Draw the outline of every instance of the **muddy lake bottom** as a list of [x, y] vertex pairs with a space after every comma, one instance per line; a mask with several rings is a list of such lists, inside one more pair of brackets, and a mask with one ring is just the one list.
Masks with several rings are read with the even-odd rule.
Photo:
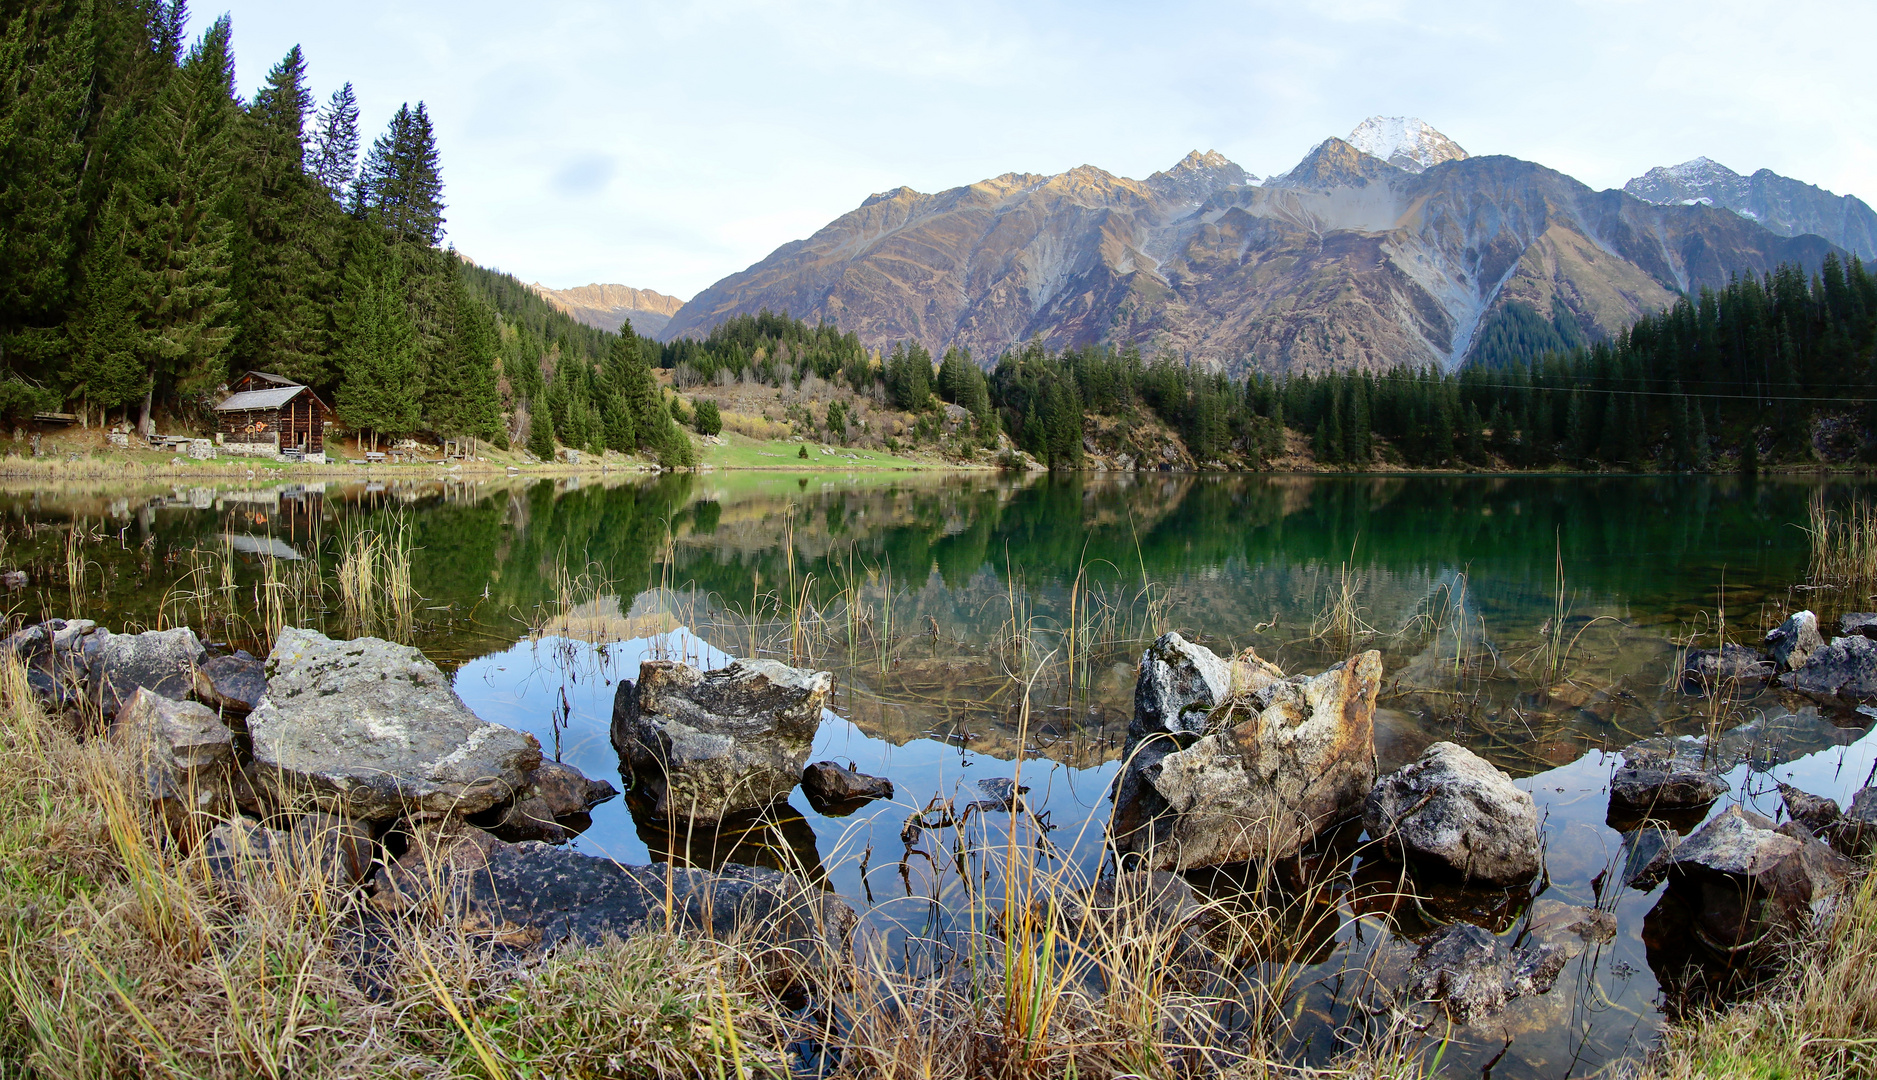
[[[1534, 798], [1543, 824], [1545, 875], [1511, 894], [1426, 881], [1361, 852], [1359, 828], [1326, 839], [1311, 853], [1308, 903], [1294, 874], [1260, 884], [1228, 872], [1189, 875], [1201, 892], [1231, 904], [1272, 906], [1292, 929], [1230, 964], [1214, 991], [1282, 985], [1282, 1009], [1245, 1012], [1294, 1061], [1324, 1063], [1366, 1029], [1416, 940], [1457, 919], [1518, 941], [1537, 900], [1596, 907], [1616, 916], [1617, 936], [1575, 955], [1553, 989], [1468, 1028], [1424, 1033], [1428, 1048], [1447, 1038], [1442, 1071], [1536, 1078], [1588, 1075], [1647, 1049], [1675, 998], [1678, 973], [1643, 944], [1642, 924], [1660, 896], [1622, 884], [1647, 855], [1648, 831], [1608, 819], [1608, 783], [1623, 748], [1641, 739], [1706, 734], [1726, 763], [1734, 801], [1780, 819], [1779, 782], [1844, 801], [1877, 771], [1873, 716], [1760, 688], [1712, 699], [1682, 692], [1683, 650], [1758, 639], [1793, 610], [1810, 606], [1826, 627], [1872, 600], [1807, 589], [1806, 503], [1871, 494], [1854, 483], [1722, 478], [1001, 477], [987, 474], [895, 476], [684, 475], [615, 484], [506, 480], [0, 493], [0, 569], [26, 571], [27, 583], [6, 593], [15, 619], [82, 616], [118, 630], [187, 624], [225, 646], [263, 652], [278, 624], [404, 639], [438, 661], [479, 716], [534, 733], [548, 754], [628, 789], [609, 736], [614, 694], [647, 657], [677, 657], [704, 667], [756, 655], [834, 671], [838, 688], [809, 760], [835, 760], [893, 780], [897, 795], [837, 817], [819, 813], [800, 790], [764, 815], [709, 830], [655, 820], [631, 794], [596, 807], [574, 847], [626, 863], [749, 864], [791, 869], [837, 893], [863, 914], [863, 944], [916, 971], [936, 968], [972, 934], [974, 901], [1002, 895], [1001, 874], [1013, 827], [1042, 871], [1091, 882], [1113, 863], [1103, 839], [1144, 644], [1169, 628], [1222, 652], [1251, 647], [1289, 672], [1315, 672], [1362, 648], [1384, 654], [1376, 749], [1384, 771], [1447, 739], [1488, 758]], [[348, 601], [338, 580], [349, 550], [374, 535], [403, 546], [413, 601], [387, 606]], [[963, 808], [1001, 778], [1028, 789], [1018, 813], [976, 812], [960, 826], [904, 837], [907, 819], [941, 799]]]

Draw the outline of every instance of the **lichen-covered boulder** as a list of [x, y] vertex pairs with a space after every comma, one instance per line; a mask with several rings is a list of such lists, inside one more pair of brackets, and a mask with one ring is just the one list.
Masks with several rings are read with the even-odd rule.
[[638, 681], [622, 681], [615, 695], [611, 737], [638, 789], [649, 798], [654, 815], [696, 821], [720, 821], [731, 814], [764, 808], [787, 796], [799, 782], [832, 685], [832, 674], [794, 668], [771, 660], [740, 661], [706, 673], [680, 661], [649, 660], [642, 663]]
[[1514, 785], [1508, 775], [1468, 750], [1448, 741], [1432, 745], [1420, 760], [1378, 780], [1367, 798], [1362, 821], [1371, 838], [1397, 857], [1441, 867], [1471, 882], [1499, 886], [1527, 882], [1539, 872], [1541, 862], [1537, 812], [1531, 796]]
[[320, 808], [367, 822], [393, 819], [407, 813], [472, 814], [510, 799], [542, 761], [539, 744], [531, 735], [475, 717], [440, 670], [416, 649], [371, 637], [339, 642], [312, 631], [287, 627], [281, 632], [267, 661], [268, 692], [248, 718], [257, 781], [282, 805], [308, 799]]
[[[1195, 680], [1186, 685], [1215, 701], [1199, 723], [1193, 705], [1178, 706], [1177, 732], [1169, 726], [1183, 694], [1162, 695], [1164, 657], [1152, 650], [1143, 658], [1137, 688], [1135, 725], [1142, 734], [1117, 783], [1111, 834], [1115, 847], [1151, 869], [1184, 869], [1293, 854], [1328, 827], [1355, 816], [1374, 777], [1373, 713], [1382, 675], [1379, 652], [1365, 652], [1313, 676], [1288, 676], [1248, 651], [1222, 667], [1230, 676], [1222, 688], [1204, 647], [1184, 645]], [[1155, 647], [1164, 654], [1165, 637]]]
[[1782, 668], [1795, 669], [1804, 665], [1812, 653], [1825, 644], [1818, 628], [1817, 617], [1812, 611], [1806, 610], [1795, 613], [1779, 626], [1765, 634], [1764, 641], [1773, 662]]

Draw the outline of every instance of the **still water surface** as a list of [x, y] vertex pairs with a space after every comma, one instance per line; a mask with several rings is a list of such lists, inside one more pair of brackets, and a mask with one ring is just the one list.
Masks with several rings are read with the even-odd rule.
[[[1000, 477], [725, 474], [618, 483], [417, 480], [257, 489], [73, 490], [0, 493], [6, 540], [0, 562], [28, 569], [32, 584], [9, 595], [16, 618], [82, 614], [117, 629], [191, 622], [209, 638], [264, 651], [270, 617], [355, 634], [335, 596], [339, 554], [361, 526], [407, 530], [416, 610], [379, 632], [407, 638], [444, 667], [478, 715], [536, 733], [548, 753], [625, 787], [608, 732], [615, 689], [653, 654], [713, 664], [756, 653], [834, 670], [838, 691], [813, 753], [892, 778], [898, 795], [845, 816], [819, 815], [800, 792], [761, 821], [675, 838], [629, 796], [598, 807], [576, 847], [624, 861], [746, 862], [802, 870], [852, 902], [900, 963], [920, 964], [949, 932], [978, 866], [929, 833], [911, 850], [901, 835], [907, 816], [936, 797], [972, 802], [983, 779], [1018, 779], [1047, 834], [1047, 858], [1100, 872], [1108, 787], [1119, 766], [1140, 649], [1157, 632], [1173, 628], [1222, 652], [1250, 646], [1289, 671], [1317, 671], [1359, 648], [1380, 648], [1387, 664], [1377, 742], [1386, 769], [1442, 738], [1462, 743], [1506, 770], [1535, 798], [1545, 823], [1547, 878], [1526, 891], [1394, 899], [1396, 872], [1363, 860], [1334, 887], [1329, 912], [1281, 953], [1249, 961], [1244, 978], [1295, 977], [1283, 1041], [1300, 1060], [1327, 1060], [1368, 999], [1347, 971], [1461, 916], [1515, 938], [1535, 897], [1600, 907], [1618, 916], [1618, 938], [1574, 958], [1553, 993], [1516, 1003], [1498, 1022], [1456, 1035], [1446, 1065], [1501, 1076], [1584, 1076], [1649, 1042], [1667, 997], [1639, 933], [1655, 897], [1620, 884], [1632, 839], [1606, 822], [1607, 782], [1619, 749], [1639, 739], [1757, 723], [1732, 773], [1736, 798], [1777, 816], [1776, 779], [1845, 799], [1877, 766], [1867, 718], [1764, 692], [1722, 712], [1677, 688], [1681, 647], [1754, 639], [1795, 607], [1813, 605], [1827, 621], [1861, 600], [1794, 590], [1806, 579], [1806, 500], [1847, 498], [1846, 485], [1725, 478]], [[1008, 826], [986, 813], [975, 824], [980, 858]]]

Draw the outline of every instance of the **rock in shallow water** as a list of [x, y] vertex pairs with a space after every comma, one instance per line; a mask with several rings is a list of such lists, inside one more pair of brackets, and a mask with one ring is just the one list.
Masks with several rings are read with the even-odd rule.
[[409, 812], [471, 814], [511, 798], [541, 762], [540, 745], [531, 735], [479, 719], [466, 706], [437, 667], [415, 649], [374, 638], [338, 642], [310, 630], [283, 629], [267, 661], [268, 691], [247, 721], [258, 781], [283, 805], [305, 796], [323, 809], [366, 821], [386, 821]]
[[[1289, 677], [1248, 651], [1227, 665], [1208, 650], [1167, 635], [1143, 656], [1137, 683], [1137, 714], [1129, 732], [1133, 751], [1116, 786], [1112, 831], [1117, 850], [1140, 857], [1149, 869], [1184, 869], [1291, 855], [1329, 826], [1354, 817], [1374, 776], [1373, 714], [1381, 676], [1380, 654], [1364, 652], [1315, 676]], [[1214, 700], [1202, 723], [1195, 719], [1200, 701]], [[1229, 683], [1219, 686], [1219, 671], [1229, 672]]]
[[1712, 694], [1734, 687], [1752, 688], [1775, 675], [1775, 665], [1756, 650], [1733, 644], [1726, 644], [1717, 650], [1692, 650], [1687, 655], [1682, 677], [1684, 689], [1691, 693]]
[[1419, 761], [1377, 781], [1364, 806], [1363, 823], [1371, 838], [1399, 857], [1435, 864], [1467, 880], [1490, 885], [1510, 885], [1530, 880], [1541, 869], [1537, 814], [1531, 796], [1515, 786], [1506, 774], [1461, 746], [1443, 741], [1429, 748]]
[[1838, 697], [1861, 701], [1877, 699], [1877, 640], [1861, 636], [1835, 638], [1830, 645], [1813, 650], [1801, 665], [1795, 665], [1793, 670], [1781, 677], [1781, 683], [1797, 691], [1824, 697]]
[[1813, 612], [1806, 610], [1794, 614], [1778, 627], [1766, 633], [1764, 640], [1772, 660], [1779, 667], [1793, 669], [1803, 666], [1813, 652], [1825, 645], [1819, 630], [1817, 619]]
[[1624, 751], [1624, 763], [1613, 775], [1610, 787], [1611, 819], [1646, 815], [1652, 811], [1676, 811], [1706, 807], [1731, 790], [1729, 783], [1706, 757], [1704, 745], [1675, 743], [1668, 746], [1633, 746]]
[[769, 660], [741, 661], [705, 673], [679, 661], [651, 660], [642, 663], [638, 681], [623, 681], [616, 692], [611, 732], [613, 742], [657, 816], [716, 822], [736, 813], [761, 809], [785, 797], [799, 782], [833, 682], [830, 673], [801, 670]]
[[1499, 1012], [1512, 999], [1549, 992], [1568, 958], [1565, 948], [1544, 942], [1514, 951], [1485, 929], [1466, 923], [1454, 923], [1423, 942], [1408, 969], [1408, 989], [1416, 998], [1440, 1003], [1457, 1024], [1466, 1025]]
[[802, 774], [802, 788], [817, 811], [851, 809], [858, 804], [877, 799], [894, 797], [894, 786], [890, 780], [865, 774], [831, 761], [824, 761], [809, 765]]
[[1775, 930], [1795, 930], [1808, 924], [1846, 885], [1854, 865], [1795, 822], [1780, 827], [1769, 819], [1737, 805], [1729, 807], [1685, 840], [1662, 853], [1659, 874], [1667, 879], [1672, 896], [1663, 898], [1692, 912], [1692, 919], [1675, 920], [1671, 932], [1691, 933], [1712, 950], [1725, 956], [1760, 941]]
[[754, 943], [754, 953], [788, 971], [845, 947], [857, 919], [851, 908], [837, 897], [781, 872], [731, 864], [714, 871], [631, 865], [537, 843], [507, 844], [474, 829], [419, 846], [376, 875], [374, 904], [394, 912], [430, 895], [436, 881], [444, 884], [456, 900], [466, 926], [505, 944], [521, 946], [591, 945], [665, 927], [668, 910], [675, 928]]

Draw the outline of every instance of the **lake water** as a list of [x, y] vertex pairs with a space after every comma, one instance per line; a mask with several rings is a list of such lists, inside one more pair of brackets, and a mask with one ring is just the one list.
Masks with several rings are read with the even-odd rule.
[[[930, 963], [1001, 848], [1010, 815], [980, 814], [968, 828], [901, 838], [907, 816], [938, 797], [968, 804], [984, 779], [1019, 780], [1047, 840], [1042, 860], [1096, 874], [1142, 646], [1170, 628], [1224, 652], [1250, 645], [1288, 671], [1316, 671], [1362, 647], [1382, 650], [1386, 667], [1377, 738], [1385, 769], [1440, 738], [1462, 743], [1506, 770], [1535, 798], [1546, 826], [1547, 876], [1529, 890], [1455, 895], [1432, 886], [1403, 903], [1394, 871], [1362, 859], [1329, 884], [1313, 928], [1235, 973], [1242, 985], [1289, 979], [1278, 1043], [1300, 1060], [1327, 1061], [1343, 1032], [1364, 1022], [1365, 989], [1349, 973], [1450, 918], [1464, 917], [1515, 938], [1534, 898], [1598, 906], [1618, 916], [1618, 937], [1575, 958], [1551, 994], [1518, 1002], [1496, 1023], [1456, 1034], [1442, 1061], [1453, 1069], [1532, 1077], [1582, 1075], [1649, 1044], [1666, 1002], [1640, 929], [1656, 897], [1619, 884], [1632, 841], [1605, 821], [1613, 752], [1639, 739], [1744, 726], [1733, 797], [1777, 817], [1776, 780], [1846, 799], [1877, 767], [1868, 718], [1765, 692], [1720, 709], [1677, 688], [1682, 647], [1748, 641], [1801, 606], [1829, 621], [1867, 600], [1807, 590], [1806, 500], [1848, 498], [1847, 484], [1725, 478], [1040, 477], [757, 473], [674, 476], [635, 482], [398, 480], [249, 489], [0, 491], [5, 530], [0, 565], [28, 570], [29, 584], [7, 594], [16, 619], [81, 614], [117, 630], [191, 623], [209, 639], [264, 652], [270, 621], [404, 637], [442, 665], [479, 715], [536, 733], [548, 753], [625, 787], [608, 732], [615, 689], [648, 656], [769, 656], [835, 671], [838, 690], [813, 752], [894, 780], [898, 796], [837, 818], [818, 814], [800, 792], [762, 820], [674, 837], [629, 797], [601, 805], [575, 846], [623, 861], [743, 862], [797, 869], [849, 899], [902, 964]], [[364, 528], [405, 532], [415, 610], [376, 624], [344, 607], [337, 582], [340, 551]]]

